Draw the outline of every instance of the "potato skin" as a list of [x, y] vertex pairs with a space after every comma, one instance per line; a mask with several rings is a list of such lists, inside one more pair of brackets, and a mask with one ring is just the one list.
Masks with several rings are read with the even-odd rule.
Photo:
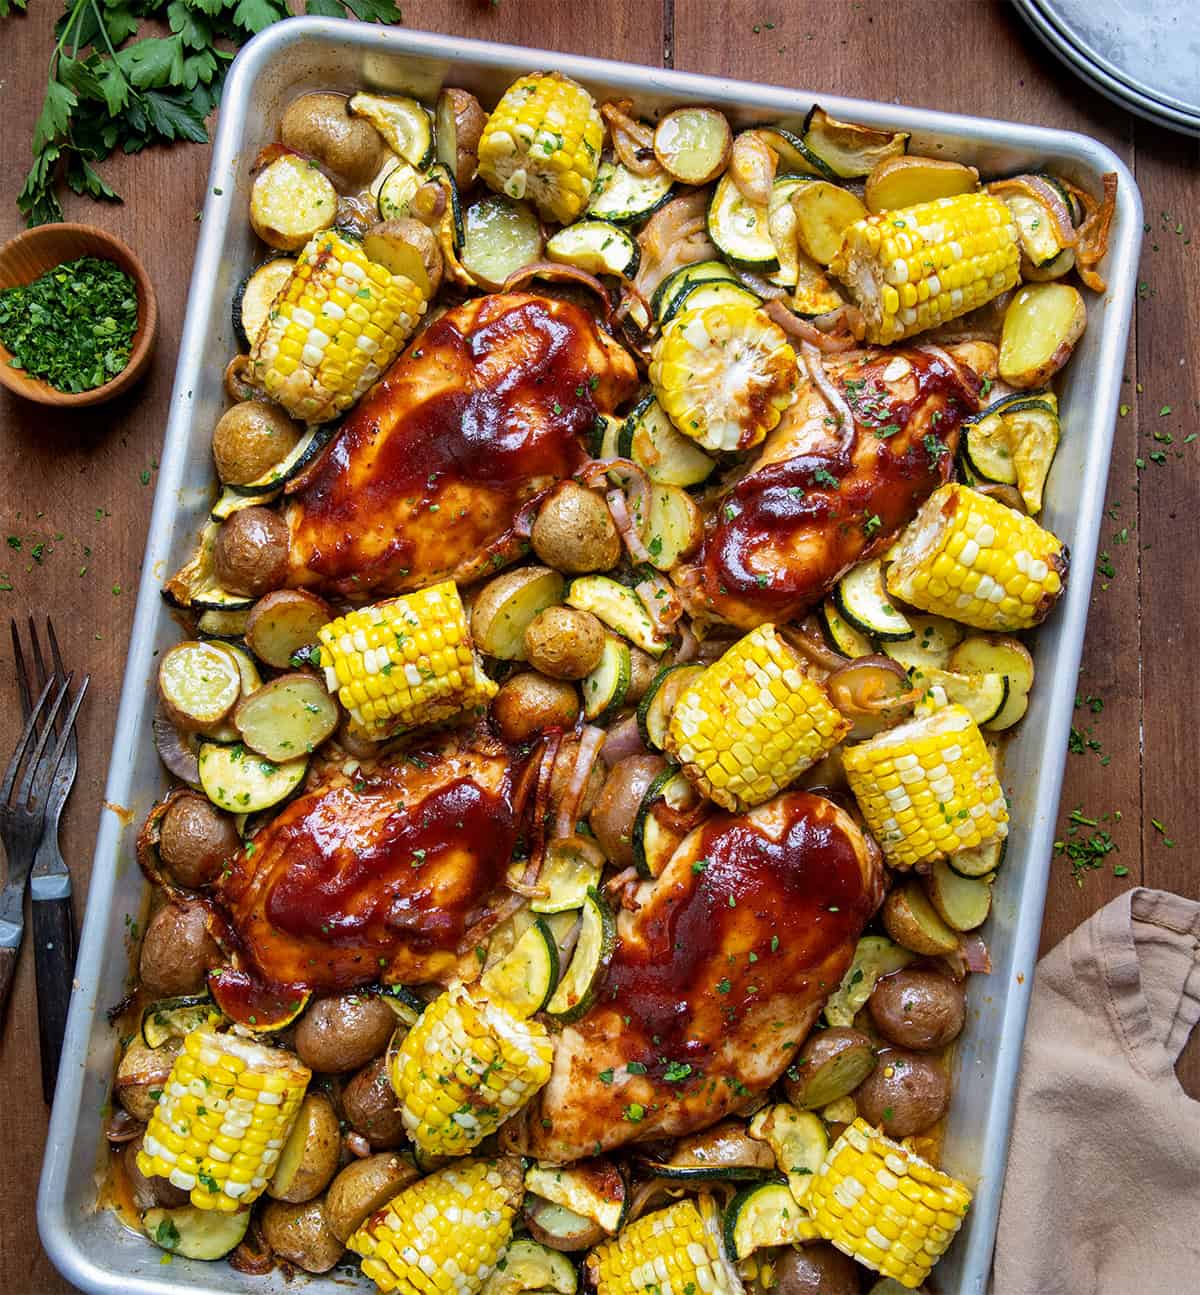
[[213, 430], [212, 449], [218, 476], [223, 484], [245, 485], [267, 473], [295, 447], [301, 437], [301, 429], [277, 406], [263, 400], [246, 400], [234, 405], [224, 413]]
[[222, 955], [207, 926], [208, 912], [203, 903], [184, 900], [172, 900], [161, 908], [150, 921], [145, 932], [139, 958], [139, 977], [144, 990], [154, 997], [167, 997], [200, 993], [205, 988], [207, 972], [222, 962]]
[[215, 807], [204, 795], [186, 793], [177, 797], [163, 815], [159, 828], [160, 836], [158, 850], [163, 867], [173, 881], [185, 888], [198, 889], [214, 881], [227, 861], [240, 849], [242, 843], [233, 819]]
[[264, 1238], [274, 1253], [309, 1273], [324, 1273], [334, 1267], [344, 1252], [344, 1245], [332, 1232], [325, 1217], [322, 1201], [318, 1199], [299, 1204], [270, 1200], [260, 1214], [260, 1223]]
[[250, 611], [245, 632], [246, 643], [259, 659], [273, 668], [284, 670], [292, 668], [291, 657], [296, 650], [315, 642], [319, 628], [334, 618], [333, 610], [325, 601], [309, 591], [281, 589], [270, 592], [256, 602]]
[[130, 1043], [118, 1065], [114, 1082], [114, 1092], [124, 1109], [136, 1119], [148, 1123], [157, 1103], [157, 1094], [166, 1083], [172, 1066], [182, 1047], [182, 1040], [174, 1039], [156, 1049], [148, 1048], [139, 1036]]
[[525, 630], [524, 640], [527, 657], [534, 668], [555, 679], [577, 680], [582, 678], [599, 664], [604, 648], [605, 632], [599, 620], [589, 612], [563, 606], [548, 607], [536, 616]]
[[821, 1083], [822, 1071], [837, 1058], [851, 1052], [858, 1053], [858, 1058], [846, 1057], [843, 1067], [848, 1065], [852, 1079], [856, 1071], [856, 1061], [864, 1068], [857, 1070], [859, 1076], [869, 1069], [870, 1054], [875, 1053], [870, 1039], [859, 1031], [843, 1027], [832, 1027], [810, 1035], [800, 1052], [794, 1065], [785, 1074], [784, 1085], [789, 1101], [803, 1109], [824, 1105], [846, 1095], [859, 1085], [854, 1083], [844, 1086], [841, 1091], [828, 1091], [831, 1077], [827, 1071]]
[[138, 1167], [136, 1157], [144, 1142], [144, 1133], [125, 1146], [122, 1152], [122, 1166], [129, 1182], [135, 1206], [142, 1213], [153, 1208], [175, 1208], [189, 1204], [189, 1193], [173, 1185], [168, 1179], [158, 1176], [145, 1176]]
[[237, 512], [220, 525], [214, 547], [214, 567], [216, 576], [222, 587], [233, 593], [256, 597], [282, 585], [287, 574], [290, 539], [287, 525], [277, 513], [265, 507], [255, 506]]
[[775, 1256], [775, 1284], [772, 1288], [772, 1295], [859, 1295], [859, 1268], [856, 1262], [827, 1242], [816, 1242], [784, 1247]]
[[443, 114], [453, 114], [455, 141], [455, 156], [451, 167], [457, 187], [464, 192], [474, 180], [477, 164], [478, 146], [487, 118], [475, 96], [467, 91], [455, 88], [445, 88], [440, 93], [437, 107], [440, 121]]
[[890, 1137], [901, 1138], [924, 1132], [945, 1114], [950, 1101], [950, 1082], [941, 1067], [929, 1056], [900, 1049], [890, 1049], [880, 1053], [876, 1070], [855, 1092], [855, 1101], [860, 1114]]
[[[292, 1203], [309, 1201], [323, 1191], [337, 1170], [341, 1147], [339, 1122], [330, 1099], [323, 1093], [311, 1092], [304, 1097], [295, 1122], [276, 1165], [275, 1173], [266, 1192], [275, 1199]], [[288, 1160], [293, 1138], [302, 1140], [299, 1160], [285, 1182], [280, 1175]]]
[[574, 725], [580, 709], [577, 690], [568, 682], [551, 679], [534, 671], [526, 671], [511, 677], [501, 686], [492, 702], [492, 715], [504, 739], [511, 742], [522, 742], [530, 740], [546, 729], [555, 728], [567, 729]]
[[965, 1018], [965, 997], [963, 988], [948, 977], [927, 971], [906, 969], [879, 980], [867, 1003], [875, 1027], [887, 1041], [905, 1049], [917, 1051], [937, 1051], [953, 1041], [961, 1033]]
[[420, 1177], [420, 1173], [410, 1157], [394, 1153], [384, 1152], [353, 1161], [339, 1172], [331, 1184], [325, 1198], [325, 1215], [331, 1231], [343, 1242], [374, 1212], [385, 1204], [394, 1195]]
[[312, 1070], [323, 1073], [345, 1073], [357, 1070], [384, 1052], [397, 1024], [397, 1016], [381, 998], [368, 994], [347, 993], [318, 999], [304, 1013], [295, 1031], [294, 1045], [299, 1058]]
[[589, 824], [611, 865], [619, 869], [633, 864], [632, 829], [637, 810], [651, 782], [666, 766], [665, 758], [655, 754], [630, 755], [614, 765], [589, 817]]
[[379, 1057], [357, 1072], [342, 1091], [342, 1106], [344, 1117], [352, 1127], [369, 1141], [373, 1150], [388, 1150], [401, 1145], [406, 1137], [400, 1109], [388, 1078], [385, 1057]]
[[339, 188], [351, 190], [367, 185], [380, 169], [384, 154], [384, 141], [374, 127], [364, 120], [348, 115], [346, 96], [327, 92], [316, 92], [303, 95], [292, 102], [284, 112], [280, 127], [281, 142], [288, 147], [314, 158], [340, 181]]
[[546, 565], [563, 572], [577, 574], [609, 570], [619, 562], [621, 551], [620, 536], [604, 500], [594, 492], [572, 481], [560, 483], [541, 506], [531, 532], [531, 540], [535, 553]]

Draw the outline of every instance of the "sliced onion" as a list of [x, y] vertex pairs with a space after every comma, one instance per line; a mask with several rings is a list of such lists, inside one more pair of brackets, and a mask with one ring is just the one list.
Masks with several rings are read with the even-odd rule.
[[1069, 211], [1058, 188], [1038, 175], [1025, 174], [994, 182], [988, 185], [988, 192], [1001, 197], [1006, 193], [1022, 194], [1033, 198], [1049, 212], [1054, 225], [1055, 235], [1061, 247], [1074, 247], [1078, 238]]
[[853, 336], [831, 334], [818, 328], [814, 322], [796, 315], [782, 300], [767, 300], [763, 311], [791, 337], [815, 347], [819, 351], [825, 353], [837, 353], [852, 349], [859, 343]]
[[921, 689], [913, 687], [904, 668], [890, 658], [880, 655], [859, 657], [832, 672], [824, 683], [835, 706], [846, 715], [852, 717], [910, 710], [921, 695]]
[[[745, 1288], [736, 1264], [726, 1250], [723, 1223], [724, 1209], [717, 1207], [715, 1202], [709, 1202], [706, 1209], [705, 1202], [701, 1199], [700, 1212], [704, 1229], [709, 1236], [718, 1255], [730, 1295], [745, 1295]], [[726, 1206], [733, 1190], [731, 1185], [725, 1201]]]
[[226, 393], [232, 401], [239, 402], [253, 399], [262, 395], [260, 390], [253, 382], [249, 355], [237, 354], [229, 362], [224, 373], [224, 385]]
[[683, 615], [683, 607], [674, 589], [666, 578], [660, 573], [656, 572], [634, 586], [635, 592], [651, 620], [657, 633], [662, 637], [669, 637], [673, 632], [674, 627]]
[[657, 1206], [661, 1199], [678, 1199], [687, 1194], [688, 1188], [679, 1181], [660, 1177], [655, 1177], [638, 1185], [633, 1191], [626, 1216], [626, 1223], [631, 1223], [644, 1214], [652, 1205]]
[[274, 1254], [262, 1233], [258, 1219], [252, 1216], [250, 1225], [244, 1238], [229, 1256], [227, 1261], [234, 1270], [248, 1276], [264, 1276], [271, 1272], [274, 1267]]
[[812, 616], [808, 616], [798, 625], [781, 626], [779, 631], [785, 640], [815, 666], [829, 672], [839, 671], [850, 664], [850, 659], [830, 648]]
[[615, 487], [606, 492], [606, 499], [614, 522], [634, 562], [650, 562], [650, 556], [629, 514], [628, 501], [622, 491]]
[[502, 292], [510, 292], [536, 277], [572, 281], [589, 288], [601, 299], [607, 319], [612, 313], [612, 303], [607, 289], [596, 276], [578, 267], [562, 263], [546, 261], [535, 261], [516, 270], [508, 276], [502, 287]]
[[739, 281], [751, 291], [757, 295], [765, 302], [781, 301], [789, 295], [787, 289], [771, 282], [763, 277], [743, 268], [733, 267]]
[[612, 518], [633, 560], [639, 563], [650, 563], [650, 555], [642, 540], [634, 519], [645, 514], [645, 502], [649, 494], [649, 482], [645, 472], [640, 466], [624, 458], [591, 461], [576, 473], [576, 479], [590, 488], [603, 488]]
[[673, 199], [652, 215], [637, 237], [642, 260], [633, 284], [646, 302], [666, 276], [683, 265], [716, 258], [720, 255], [707, 235], [707, 189], [696, 189]]
[[680, 642], [672, 656], [672, 664], [682, 664], [689, 663], [696, 659], [699, 652], [699, 643], [689, 620], [681, 618], [678, 623]]
[[607, 102], [601, 105], [600, 112], [609, 127], [614, 149], [622, 165], [628, 170], [639, 177], [648, 178], [662, 174], [663, 168], [653, 150], [653, 131], [647, 126], [631, 117], [628, 111], [632, 106], [631, 101], [623, 100], [618, 102]]
[[972, 488], [978, 493], [987, 495], [1008, 507], [1024, 515], [1027, 511], [1022, 495], [1015, 486], [1002, 483], [981, 483]]
[[612, 876], [604, 884], [604, 888], [611, 893], [619, 892], [626, 887], [640, 882], [640, 875], [635, 865], [631, 865]]
[[[864, 337], [866, 330], [866, 320], [860, 308], [853, 304], [847, 302], [831, 311], [814, 317], [812, 322], [818, 329], [827, 334], [841, 330], [847, 332], [859, 343]], [[847, 349], [840, 345], [835, 348], [831, 346], [829, 349]]]
[[146, 1126], [122, 1107], [116, 1107], [106, 1119], [104, 1127], [104, 1136], [111, 1145], [121, 1145], [135, 1140], [144, 1130]]
[[355, 1131], [350, 1131], [344, 1135], [344, 1142], [347, 1150], [355, 1157], [361, 1159], [366, 1158], [372, 1154], [370, 1143], [363, 1135]]
[[621, 760], [631, 755], [642, 754], [646, 751], [635, 715], [631, 715], [608, 729], [599, 755], [610, 768]]
[[1087, 214], [1077, 233], [1076, 256], [1076, 267], [1081, 279], [1087, 287], [1096, 292], [1106, 292], [1106, 281], [1093, 269], [1107, 254], [1111, 222], [1114, 215], [1118, 180], [1116, 173], [1105, 173], [1103, 177], [1103, 196], [1098, 202], [1089, 194], [1073, 185], [1068, 185], [1071, 192], [1080, 196]]
[[966, 966], [971, 972], [981, 974], [990, 974], [992, 970], [992, 965], [989, 952], [983, 938], [976, 932], [963, 934], [960, 940], [960, 949]]
[[810, 378], [837, 418], [839, 430], [844, 444], [850, 443], [855, 434], [855, 420], [849, 405], [830, 379], [825, 370], [820, 351], [813, 343], [805, 341], [801, 343], [801, 350]]
[[152, 728], [156, 749], [160, 759], [169, 772], [186, 784], [197, 789], [201, 786], [197, 753], [191, 748], [183, 734], [159, 711], [152, 720]]
[[585, 725], [581, 731], [573, 768], [566, 790], [558, 809], [554, 832], [556, 839], [574, 834], [582, 798], [606, 735], [604, 729], [591, 725]]
[[961, 386], [977, 400], [981, 382], [980, 377], [973, 370], [969, 370], [951, 354], [940, 346], [932, 343], [924, 343], [917, 346], [916, 349], [941, 361], [956, 375]]

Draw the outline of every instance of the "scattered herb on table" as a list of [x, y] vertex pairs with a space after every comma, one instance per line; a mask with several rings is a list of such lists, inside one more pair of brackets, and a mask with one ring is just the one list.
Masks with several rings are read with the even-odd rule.
[[10, 365], [65, 392], [82, 392], [98, 387], [116, 377], [128, 363], [138, 317], [137, 291], [129, 275], [112, 262], [90, 257], [59, 265], [27, 285], [0, 290], [0, 340], [13, 355]]
[[[63, 218], [56, 187], [60, 175], [74, 192], [97, 200], [120, 201], [119, 196], [93, 167], [117, 150], [134, 154], [150, 144], [177, 141], [208, 142], [205, 118], [219, 103], [224, 76], [237, 48], [253, 35], [290, 15], [284, 0], [69, 0], [55, 27], [56, 43], [50, 55], [47, 90], [32, 138], [33, 163], [16, 201], [31, 226]], [[306, 13], [395, 24], [402, 20], [395, 0], [305, 0]], [[143, 18], [168, 27], [171, 34], [136, 37]], [[25, 6], [25, 0], [0, 0], [0, 19]]]
[[[1101, 820], [1087, 816], [1077, 807], [1070, 812], [1066, 834], [1052, 844], [1054, 853], [1065, 858], [1070, 863], [1072, 879], [1082, 888], [1085, 873], [1102, 868], [1106, 856], [1119, 849], [1109, 831], [1100, 827]], [[1115, 814], [1112, 821], [1119, 821], [1119, 814]], [[1093, 829], [1086, 835], [1082, 834], [1085, 829]]]

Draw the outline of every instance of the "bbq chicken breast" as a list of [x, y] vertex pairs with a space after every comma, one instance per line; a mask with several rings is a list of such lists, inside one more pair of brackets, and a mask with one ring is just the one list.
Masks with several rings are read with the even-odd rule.
[[551, 1079], [522, 1118], [505, 1127], [512, 1147], [547, 1162], [564, 1163], [633, 1141], [680, 1135], [709, 1126], [770, 1086], [786, 1068], [850, 963], [856, 941], [883, 896], [883, 874], [877, 850], [842, 809], [813, 793], [793, 790], [743, 815], [717, 814], [684, 839], [660, 877], [639, 887], [636, 910], [620, 913], [616, 950], [596, 1004], [579, 1023], [566, 1027], [558, 1040]]
[[517, 293], [481, 296], [448, 311], [423, 331], [348, 418], [330, 449], [289, 502], [285, 514], [290, 533], [290, 584], [358, 600], [421, 588], [449, 577], [464, 584], [516, 553], [520, 542], [512, 528], [523, 505], [578, 468], [587, 458], [583, 440], [601, 413], [611, 412], [634, 394], [638, 377], [632, 357], [579, 305], [548, 297]]
[[290, 804], [246, 844], [219, 883], [218, 894], [244, 954], [263, 981], [277, 985], [300, 984], [318, 990], [345, 989], [377, 980], [405, 983], [445, 982], [464, 971], [457, 951], [465, 931], [503, 880], [516, 836], [521, 799], [510, 758], [499, 743], [450, 740], [437, 747], [408, 751], [370, 771], [336, 772]]
[[742, 628], [792, 619], [816, 604], [851, 566], [885, 550], [934, 489], [949, 478], [963, 419], [978, 410], [981, 378], [995, 371], [996, 347], [972, 342], [949, 348], [921, 347], [857, 350], [823, 357], [825, 379], [852, 415], [853, 427], [840, 426], [845, 421], [810, 374], [750, 470], [725, 492], [711, 511], [703, 547], [695, 563], [676, 574], [690, 612], [699, 619], [726, 621]]

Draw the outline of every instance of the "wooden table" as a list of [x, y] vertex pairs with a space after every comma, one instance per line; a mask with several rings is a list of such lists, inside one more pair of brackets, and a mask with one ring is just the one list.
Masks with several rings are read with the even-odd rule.
[[[1077, 808], [1110, 831], [1120, 850], [1077, 887], [1064, 860], [1054, 864], [1043, 937], [1044, 949], [1119, 892], [1137, 883], [1200, 896], [1193, 844], [1200, 836], [1200, 799], [1194, 793], [1200, 675], [1186, 654], [1200, 643], [1195, 557], [1200, 550], [1200, 443], [1183, 444], [1200, 414], [1200, 254], [1198, 145], [1121, 113], [1062, 70], [1003, 4], [921, 0], [787, 0], [616, 0], [609, 4], [552, 0], [426, 0], [407, 7], [411, 23], [435, 30], [838, 93], [1075, 129], [1107, 142], [1128, 162], [1141, 186], [1147, 221], [1136, 324], [1125, 369], [1126, 392], [1107, 492], [1111, 518], [1100, 543], [1115, 574], [1097, 576], [1079, 694], [1103, 699], [1103, 711], [1078, 710], [1078, 727], [1103, 747], [1069, 755], [1061, 818]], [[162, 333], [150, 376], [133, 394], [97, 411], [53, 415], [0, 394], [3, 534], [21, 539], [21, 551], [0, 546], [0, 613], [52, 612], [68, 664], [92, 671], [92, 688], [80, 727], [80, 776], [64, 823], [63, 846], [74, 870], [77, 912], [81, 914], [180, 331], [208, 160], [207, 148], [189, 145], [106, 163], [105, 174], [128, 201], [116, 208], [70, 199], [67, 217], [103, 224], [141, 253], [158, 289]], [[47, 1120], [39, 1086], [32, 955], [26, 946], [0, 1056], [0, 1090], [5, 1096], [4, 1174], [0, 1175], [0, 1289], [13, 1295], [66, 1291], [35, 1239], [34, 1197]], [[27, 163], [26, 148], [41, 101], [57, 6], [40, 2], [28, 16], [1, 23], [0, 114], [7, 142], [0, 152], [0, 239], [18, 231], [15, 196]], [[8, 633], [0, 639], [0, 753], [7, 759], [17, 729]], [[1179, 1070], [1192, 1096], [1200, 1096], [1200, 1048], [1194, 1041]]]

